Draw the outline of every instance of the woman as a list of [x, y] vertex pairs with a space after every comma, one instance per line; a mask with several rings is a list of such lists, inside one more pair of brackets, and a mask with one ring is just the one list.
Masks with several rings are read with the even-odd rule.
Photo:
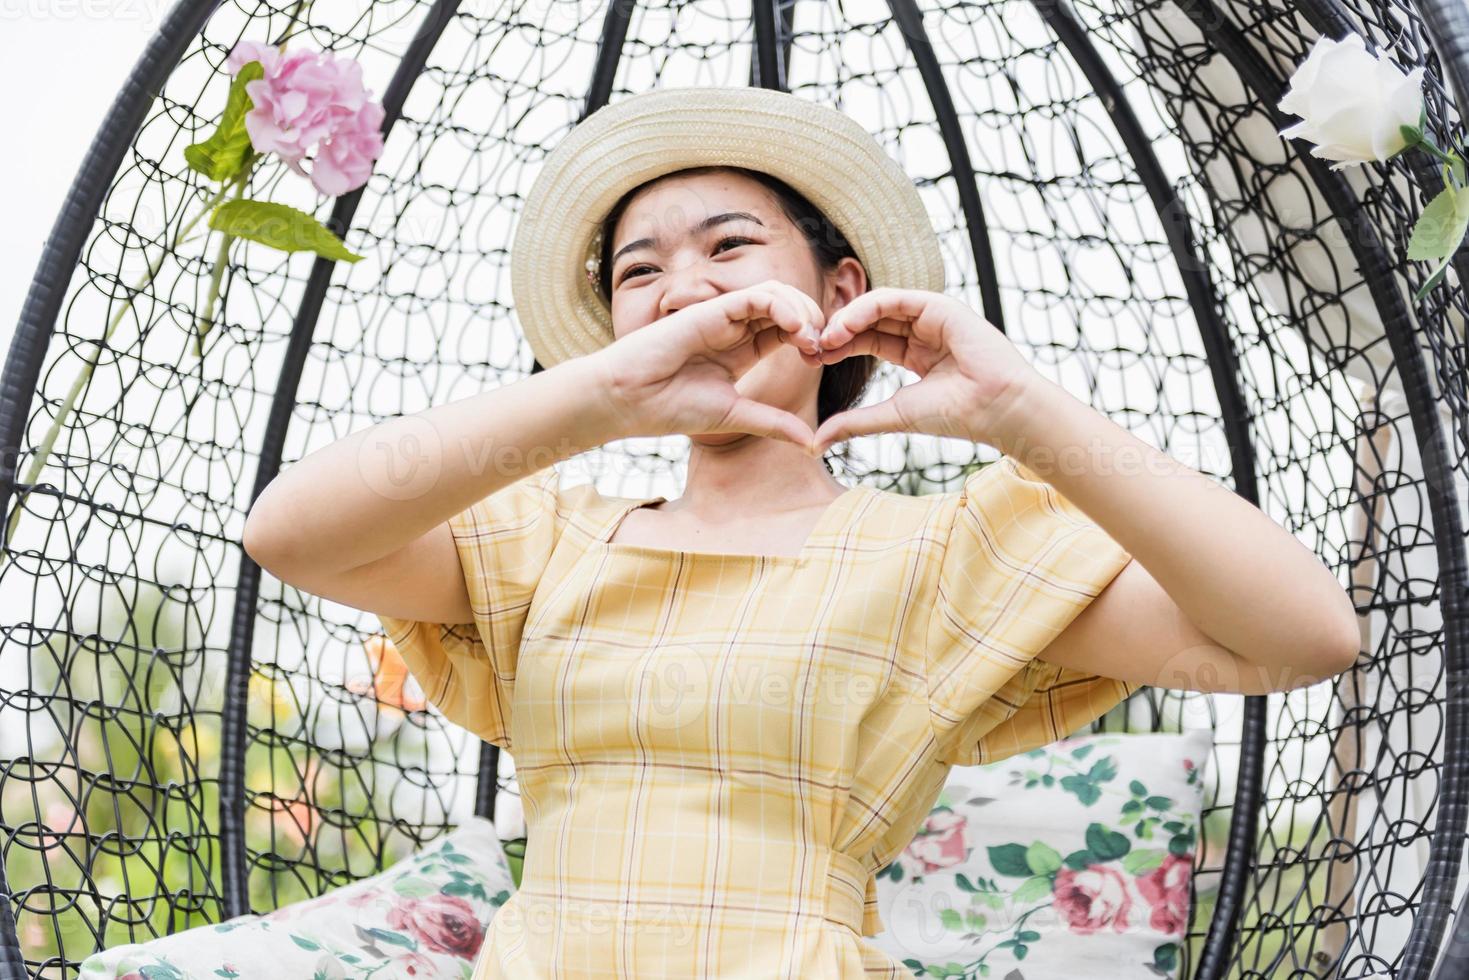
[[[522, 886], [494, 916], [475, 977], [911, 977], [911, 972], [861, 937], [881, 931], [873, 877], [910, 841], [953, 765], [993, 761], [1071, 733], [1144, 685], [1252, 693], [1298, 686], [1346, 670], [1357, 655], [1356, 617], [1344, 591], [1313, 555], [1244, 500], [1154, 450], [1040, 377], [994, 327], [943, 291], [942, 260], [920, 198], [899, 167], [849, 118], [789, 95], [762, 90], [693, 88], [642, 94], [588, 116], [549, 157], [518, 223], [511, 267], [517, 312], [544, 371], [511, 385], [369, 429], [305, 458], [271, 484], [252, 512], [245, 546], [265, 568], [302, 588], [376, 612], [430, 699], [449, 718], [514, 754], [529, 832]], [[838, 484], [819, 460], [826, 446], [859, 433], [915, 431], [990, 443], [1006, 454], [950, 493], [918, 497]], [[553, 463], [616, 438], [689, 433], [688, 485], [678, 500], [605, 498], [589, 485], [561, 488]], [[854, 408], [878, 356], [921, 376], [878, 405]]]

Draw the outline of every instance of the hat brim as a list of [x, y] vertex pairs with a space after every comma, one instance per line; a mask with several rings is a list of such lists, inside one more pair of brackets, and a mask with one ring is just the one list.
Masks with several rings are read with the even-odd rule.
[[615, 340], [610, 310], [586, 278], [585, 267], [602, 220], [629, 189], [668, 173], [696, 166], [739, 166], [777, 176], [807, 197], [847, 238], [866, 270], [870, 286], [943, 291], [944, 261], [925, 207], [912, 181], [867, 131], [845, 114], [784, 92], [752, 87], [684, 87], [654, 90], [605, 106], [578, 124], [546, 158], [516, 226], [511, 249], [511, 292], [519, 322], [537, 360], [545, 367], [601, 349]]

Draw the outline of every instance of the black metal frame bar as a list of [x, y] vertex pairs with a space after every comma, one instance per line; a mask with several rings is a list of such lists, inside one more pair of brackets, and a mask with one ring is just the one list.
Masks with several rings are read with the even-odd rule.
[[755, 38], [749, 77], [749, 86], [789, 92], [788, 77], [793, 40], [794, 7], [796, 0], [753, 0], [752, 15]]
[[1007, 331], [999, 284], [982, 201], [979, 196], [976, 178], [956, 109], [915, 0], [888, 0], [888, 5], [927, 91], [948, 157], [968, 235], [981, 297], [981, 312], [986, 319], [1002, 332]]

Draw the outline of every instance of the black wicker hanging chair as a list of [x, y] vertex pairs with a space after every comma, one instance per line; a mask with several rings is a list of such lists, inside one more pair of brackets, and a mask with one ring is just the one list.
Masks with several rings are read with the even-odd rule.
[[[1406, 258], [1409, 229], [1443, 180], [1421, 153], [1337, 172], [1277, 131], [1293, 121], [1274, 107], [1316, 37], [1356, 33], [1403, 65], [1426, 65], [1427, 130], [1439, 146], [1463, 145], [1462, 107], [1469, 104], [1469, 7], [1461, 0], [1273, 0], [1265, 5], [1203, 0], [1016, 0], [996, 3], [826, 2], [481, 5], [405, 0], [336, 4], [178, 0], [100, 126], [37, 266], [0, 382], [0, 561], [0, 977], [71, 976], [90, 952], [296, 901], [373, 873], [516, 789], [508, 765], [429, 708], [393, 714], [357, 677], [377, 620], [264, 577], [240, 546], [251, 501], [291, 461], [358, 428], [514, 380], [536, 369], [509, 304], [507, 248], [518, 207], [546, 152], [585, 115], [625, 95], [671, 84], [759, 84], [840, 108], [867, 126], [915, 180], [941, 238], [951, 290], [1005, 332], [1042, 372], [1135, 433], [1229, 486], [1301, 537], [1352, 588], [1364, 636], [1358, 668], [1321, 685], [1249, 698], [1146, 688], [1096, 724], [1118, 732], [1209, 728], [1215, 746], [1184, 977], [1469, 977], [1469, 920], [1465, 920], [1469, 653], [1465, 528], [1469, 435], [1464, 333], [1469, 254], [1462, 246], [1440, 282], [1415, 302], [1430, 265]], [[221, 64], [237, 41], [288, 37], [360, 59], [383, 103], [385, 149], [368, 183], [317, 215], [365, 260], [348, 263], [245, 244], [219, 264], [189, 229], [216, 189], [183, 163], [182, 147], [206, 138], [231, 83]], [[858, 438], [830, 459], [849, 479], [912, 494], [951, 489], [981, 449], [957, 457], [917, 438]], [[644, 495], [677, 465], [673, 446], [612, 445], [583, 457], [609, 493]], [[304, 850], [276, 817], [306, 807], [320, 827]], [[199, 337], [200, 308], [217, 272], [211, 330]]]

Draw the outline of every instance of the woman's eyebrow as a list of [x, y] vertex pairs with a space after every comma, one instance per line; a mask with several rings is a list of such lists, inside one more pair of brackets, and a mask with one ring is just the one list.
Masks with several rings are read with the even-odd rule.
[[[749, 212], [727, 212], [707, 217], [697, 224], [692, 230], [693, 235], [701, 234], [718, 225], [732, 221], [747, 220], [764, 227], [763, 222]], [[629, 252], [642, 248], [659, 245], [656, 238], [642, 238], [629, 243], [621, 248], [612, 256], [611, 264], [615, 264], [620, 257]]]

